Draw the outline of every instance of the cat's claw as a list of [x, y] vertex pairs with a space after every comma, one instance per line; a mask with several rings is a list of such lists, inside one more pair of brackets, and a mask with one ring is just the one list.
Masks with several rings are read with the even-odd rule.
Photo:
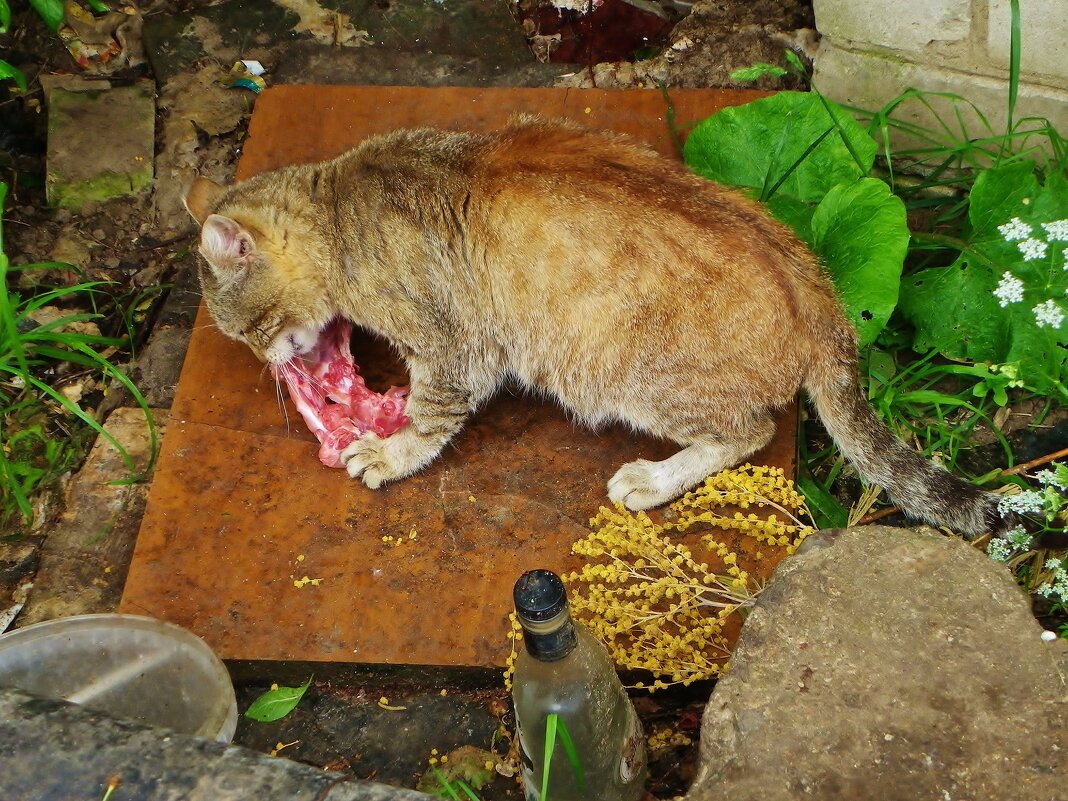
[[369, 489], [378, 489], [385, 482], [398, 477], [388, 464], [385, 444], [389, 439], [383, 439], [372, 432], [366, 432], [342, 451], [340, 455], [340, 460], [351, 478], [361, 479]]
[[621, 502], [631, 511], [640, 511], [661, 505], [673, 499], [675, 494], [671, 489], [664, 486], [658, 470], [660, 463], [640, 459], [622, 466], [609, 481], [607, 486], [609, 498], [614, 502]]
[[441, 446], [414, 434], [409, 426], [385, 438], [370, 432], [365, 433], [341, 452], [340, 459], [350, 477], [361, 479], [368, 488], [377, 489], [385, 483], [407, 477], [423, 468], [440, 453]]

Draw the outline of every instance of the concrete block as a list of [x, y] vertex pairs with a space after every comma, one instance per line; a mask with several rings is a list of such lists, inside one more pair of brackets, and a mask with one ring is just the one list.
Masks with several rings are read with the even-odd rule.
[[[815, 60], [814, 81], [819, 90], [836, 101], [866, 109], [877, 109], [909, 87], [932, 92], [953, 92], [972, 102], [980, 109], [996, 133], [1004, 130], [1007, 113], [1008, 80], [922, 65], [881, 54], [850, 51], [835, 46], [824, 40]], [[1068, 91], [1032, 83], [1020, 83], [1015, 119], [1032, 116], [1048, 118], [1059, 131], [1068, 130]], [[919, 102], [902, 106], [897, 118], [934, 127], [934, 118]], [[964, 116], [971, 136], [983, 136], [989, 133], [980, 123], [977, 115], [966, 108]], [[948, 101], [932, 98], [931, 105], [938, 109], [945, 121], [955, 128], [955, 119]]]
[[[1068, 89], [1068, 8], [1063, 0], [1021, 0], [1021, 69], [1025, 73], [1061, 79], [1055, 83]], [[1011, 17], [1009, 0], [986, 0], [988, 4], [988, 31], [987, 48], [989, 56], [993, 63], [1007, 70], [1009, 65]]]
[[872, 44], [888, 48], [907, 51], [919, 51], [933, 42], [955, 42], [968, 38], [972, 20], [970, 0], [903, 0], [891, 4], [881, 0], [814, 0], [813, 5], [817, 29], [826, 37], [838, 40]]
[[87, 91], [72, 91], [55, 87], [49, 94], [46, 191], [50, 205], [76, 209], [86, 202], [133, 194], [152, 184], [153, 176], [155, 102], [153, 82], [145, 81], [129, 86]]

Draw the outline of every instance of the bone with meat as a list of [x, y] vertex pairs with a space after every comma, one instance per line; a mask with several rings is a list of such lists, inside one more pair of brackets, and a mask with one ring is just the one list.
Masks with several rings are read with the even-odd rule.
[[392, 387], [383, 394], [368, 389], [351, 354], [350, 347], [352, 324], [345, 320], [337, 319], [325, 327], [312, 351], [279, 366], [272, 366], [273, 376], [286, 382], [290, 396], [309, 428], [320, 442], [319, 460], [328, 467], [343, 467], [339, 454], [350, 444], [369, 430], [382, 437], [390, 436], [409, 422], [404, 413], [408, 391], [408, 387]]

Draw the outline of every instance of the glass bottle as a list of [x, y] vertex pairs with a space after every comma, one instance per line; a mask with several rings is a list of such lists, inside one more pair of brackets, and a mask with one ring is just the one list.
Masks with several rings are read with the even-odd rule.
[[585, 798], [600, 801], [636, 801], [643, 795], [646, 776], [645, 740], [639, 719], [623, 687], [607, 650], [586, 627], [572, 620], [562, 580], [548, 569], [525, 572], [515, 584], [513, 595], [518, 619], [523, 628], [525, 648], [518, 652], [512, 690], [527, 801], [540, 801], [548, 715], [555, 713], [565, 726], [575, 747], [583, 778], [579, 780], [558, 734], [550, 763], [547, 801], [578, 801]]

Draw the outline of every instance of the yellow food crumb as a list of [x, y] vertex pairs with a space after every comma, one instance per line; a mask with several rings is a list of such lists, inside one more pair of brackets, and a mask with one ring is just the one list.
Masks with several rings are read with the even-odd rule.
[[446, 689], [442, 689], [441, 691], [440, 689], [440, 696], [444, 697], [447, 695], [447, 691]]
[[305, 555], [303, 554], [298, 554], [296, 558], [297, 563], [302, 562], [305, 560]]

